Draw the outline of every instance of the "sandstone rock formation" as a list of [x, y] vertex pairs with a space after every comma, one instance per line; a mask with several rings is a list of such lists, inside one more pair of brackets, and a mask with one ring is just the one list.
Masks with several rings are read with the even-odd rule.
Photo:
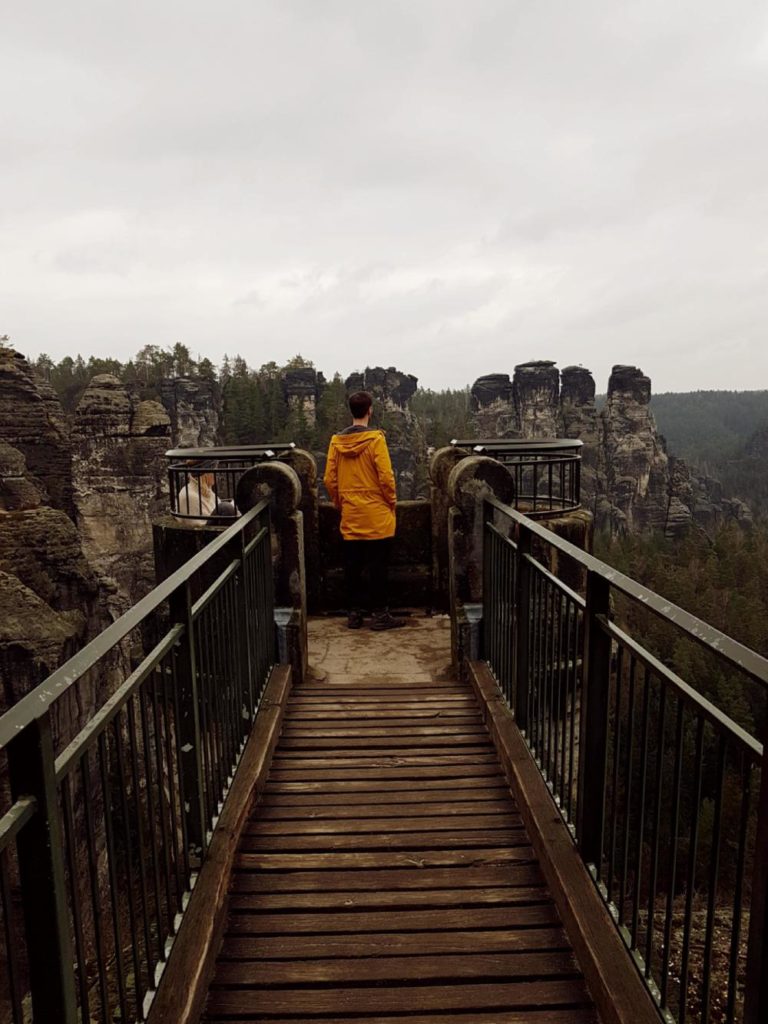
[[204, 447], [216, 445], [220, 421], [221, 399], [219, 387], [215, 381], [200, 378], [179, 377], [164, 379], [161, 383], [161, 400], [170, 418], [173, 445], [177, 447]]
[[394, 368], [375, 367], [350, 375], [345, 382], [347, 394], [360, 390], [368, 391], [374, 398], [374, 424], [385, 430], [398, 488], [398, 497], [402, 500], [415, 498], [421, 476], [426, 481], [426, 446], [421, 425], [411, 411], [409, 403], [417, 388], [418, 381], [415, 376], [403, 373]]
[[[0, 439], [20, 451], [25, 458], [29, 477], [53, 505], [71, 514], [74, 510], [72, 500], [71, 455], [68, 441], [57, 422], [63, 422], [60, 408], [47, 391], [41, 391], [25, 358], [20, 353], [0, 346]], [[54, 420], [49, 412], [53, 406], [57, 409]]]
[[307, 427], [315, 427], [317, 412], [317, 404], [322, 387], [325, 382], [323, 375], [311, 367], [294, 367], [284, 371], [282, 378], [283, 392], [289, 411], [302, 418]]
[[740, 499], [725, 499], [716, 481], [695, 476], [683, 460], [669, 456], [650, 409], [651, 381], [638, 367], [617, 365], [610, 376], [606, 404], [598, 415], [595, 404], [595, 385], [591, 372], [582, 366], [567, 366], [560, 374], [552, 361], [541, 360], [517, 365], [512, 381], [507, 374], [488, 374], [476, 380], [471, 392], [474, 434], [479, 438], [580, 438], [582, 442], [581, 502], [595, 514], [596, 527], [614, 532], [660, 530], [673, 536], [696, 524], [711, 529], [726, 518], [749, 522], [749, 509]]
[[86, 557], [99, 578], [114, 615], [119, 615], [154, 585], [154, 569], [151, 544], [151, 520], [167, 510], [167, 483], [165, 453], [170, 446], [170, 419], [163, 406], [153, 401], [137, 401], [117, 377], [105, 374], [94, 377], [84, 393], [76, 410], [72, 433], [74, 499], [78, 524]]

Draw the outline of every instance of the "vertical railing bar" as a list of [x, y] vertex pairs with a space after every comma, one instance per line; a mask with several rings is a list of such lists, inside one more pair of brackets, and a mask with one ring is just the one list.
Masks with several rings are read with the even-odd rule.
[[518, 727], [527, 734], [529, 730], [530, 689], [531, 619], [531, 575], [526, 556], [530, 553], [531, 537], [530, 533], [522, 524], [517, 533], [516, 568], [515, 633], [516, 633], [514, 675], [514, 700], [515, 716]]
[[656, 775], [654, 789], [654, 809], [652, 850], [649, 869], [649, 883], [645, 964], [645, 977], [650, 978], [652, 970], [654, 923], [656, 903], [661, 822], [661, 804], [663, 788], [664, 741], [666, 724], [667, 686], [660, 679], [659, 714], [656, 754]]
[[138, 697], [141, 725], [146, 785], [145, 789], [147, 801], [148, 817], [148, 830], [151, 872], [155, 905], [155, 921], [158, 961], [163, 962], [165, 958], [165, 945], [162, 926], [163, 915], [161, 895], [160, 876], [158, 861], [155, 824], [157, 820], [153, 790], [153, 775], [151, 761], [151, 746], [147, 714], [145, 686], [143, 684], [138, 691]]
[[122, 889], [117, 870], [117, 863], [112, 820], [111, 795], [110, 791], [107, 740], [107, 732], [103, 732], [98, 736], [97, 751], [104, 807], [105, 840], [109, 881], [109, 894], [112, 918], [114, 941], [115, 971], [116, 975], [118, 1002], [122, 1020], [128, 1019], [122, 949], [122, 930], [120, 926], [120, 909], [119, 894]]
[[176, 788], [181, 774], [174, 756], [172, 737], [175, 726], [174, 717], [171, 712], [172, 704], [168, 688], [173, 685], [175, 662], [175, 648], [169, 652], [168, 664], [164, 666], [161, 677], [162, 683], [162, 699], [164, 724], [165, 760], [167, 767], [167, 778], [170, 819], [170, 855], [173, 866], [173, 878], [174, 896], [173, 905], [174, 915], [181, 912], [184, 887], [182, 880], [182, 874], [178, 831], [180, 819], [176, 797]]
[[750, 817], [752, 765], [743, 752], [739, 755], [741, 759], [742, 789], [742, 799], [739, 826], [739, 840], [733, 901], [733, 914], [729, 958], [729, 971], [728, 992], [726, 1012], [728, 1024], [733, 1024], [735, 1015], [738, 989], [738, 966], [741, 943], [742, 913], [742, 904]]
[[636, 669], [636, 660], [633, 654], [630, 660], [628, 698], [627, 739], [626, 801], [623, 842], [620, 899], [618, 904], [620, 925], [625, 922], [625, 907], [629, 852], [629, 840], [631, 821], [632, 797], [633, 788], [632, 775], [635, 741], [635, 708], [636, 698], [635, 691]]
[[179, 698], [179, 684], [177, 668], [177, 659], [181, 654], [180, 647], [175, 647], [171, 661], [171, 675], [173, 714], [174, 720], [175, 758], [179, 791], [179, 817], [181, 829], [181, 848], [184, 877], [184, 886], [180, 889], [179, 898], [188, 887], [191, 874], [191, 869], [189, 857], [190, 849], [189, 838], [187, 828], [187, 816], [184, 812], [185, 804], [192, 799], [192, 795], [186, 793], [182, 758], [181, 713]]
[[198, 701], [201, 736], [202, 787], [205, 799], [204, 803], [205, 809], [204, 828], [206, 832], [216, 812], [216, 756], [215, 718], [212, 695], [215, 689], [214, 656], [211, 640], [213, 605], [208, 604], [198, 619], [196, 632], [199, 672], [199, 692]]
[[665, 1009], [668, 1005], [672, 929], [678, 853], [678, 840], [680, 809], [680, 794], [682, 770], [684, 707], [682, 702], [678, 697], [677, 706], [677, 719], [675, 741], [675, 763], [673, 781], [673, 798], [670, 831], [670, 875], [668, 884], [667, 901], [664, 929], [664, 952], [662, 960], [661, 987], [661, 1006]]
[[[576, 824], [576, 817], [573, 810], [575, 771], [577, 717], [576, 709], [578, 684], [579, 680], [578, 663], [580, 644], [580, 631], [579, 627], [580, 619], [580, 613], [578, 608], [574, 605], [573, 628], [572, 662], [571, 673], [571, 727], [569, 743], [568, 818], [572, 824]], [[578, 779], [575, 780], [578, 788]]]
[[[13, 1019], [13, 1024], [24, 1024], [23, 1003], [23, 996], [20, 986], [20, 968], [18, 952], [18, 936], [15, 929], [16, 922], [14, 916], [8, 867], [9, 851], [7, 848], [0, 851], [0, 897], [2, 901], [4, 931], [6, 944], [8, 988]], [[78, 976], [83, 972], [79, 969]]]
[[142, 916], [147, 964], [147, 987], [152, 985], [151, 958], [152, 943], [151, 938], [150, 912], [145, 863], [145, 835], [140, 784], [139, 785], [138, 762], [139, 757], [134, 703], [136, 699], [134, 695], [126, 704], [127, 715], [130, 769], [133, 791], [139, 853], [139, 879], [141, 891]]
[[699, 715], [696, 727], [696, 741], [693, 774], [692, 815], [690, 827], [684, 917], [683, 940], [680, 964], [679, 995], [679, 1023], [685, 1024], [687, 1017], [688, 1000], [689, 960], [696, 867], [697, 860], [702, 787], [702, 772], [704, 729], [704, 718]]
[[[142, 960], [140, 951], [135, 900], [135, 878], [130, 843], [125, 852], [127, 883], [127, 896], [135, 986], [136, 1008], [142, 1007]], [[119, 780], [118, 787], [121, 801], [123, 821], [126, 835], [130, 836], [131, 823], [127, 795], [127, 788], [124, 757], [122, 749], [122, 738], [120, 726], [120, 716], [116, 716], [112, 723]], [[147, 963], [149, 963], [149, 950], [147, 950]], [[143, 858], [143, 850], [139, 856]]]
[[[86, 955], [83, 930], [83, 924], [77, 880], [76, 833], [71, 791], [72, 782], [70, 775], [64, 775], [61, 785], [62, 814], [64, 833], [64, 841], [70, 885], [72, 915], [75, 944], [75, 953], [77, 961], [77, 976], [80, 999], [80, 1011], [82, 1024], [89, 1024], [91, 1018], [90, 1011], [90, 1002], [86, 969]], [[22, 1024], [21, 1016], [18, 1024]]]
[[89, 750], [86, 749], [79, 763], [83, 796], [84, 819], [86, 828], [86, 846], [88, 857], [90, 895], [93, 912], [94, 934], [97, 962], [100, 1000], [103, 1019], [108, 1020], [111, 1012], [106, 973], [106, 958], [102, 922], [102, 914], [98, 878], [98, 861], [95, 848], [91, 810], [89, 776]]
[[618, 793], [620, 778], [621, 744], [621, 725], [624, 648], [619, 644], [616, 656], [613, 744], [612, 786], [611, 801], [610, 834], [608, 868], [606, 885], [608, 902], [611, 902], [614, 888], [616, 848]]
[[645, 827], [646, 813], [648, 745], [648, 739], [650, 712], [650, 670], [646, 667], [644, 672], [642, 705], [643, 709], [641, 736], [641, 743], [642, 753], [640, 771], [640, 789], [638, 801], [638, 819], [637, 840], [634, 859], [635, 879], [634, 886], [631, 931], [631, 946], [634, 950], [638, 944], [639, 910], [641, 890], [642, 856]]
[[162, 733], [158, 699], [158, 677], [163, 671], [163, 662], [155, 668], [145, 684], [150, 690], [155, 741], [155, 752], [158, 798], [158, 811], [160, 822], [161, 848], [161, 861], [166, 911], [166, 933], [169, 937], [174, 934], [174, 901], [172, 895], [169, 838], [168, 831], [167, 808], [163, 780], [167, 777], [170, 783], [171, 764], [164, 766]]
[[719, 876], [723, 794], [726, 762], [726, 737], [721, 732], [719, 741], [717, 776], [710, 856], [710, 867], [703, 961], [701, 1016], [702, 1024], [708, 1024], [710, 1013], [712, 958], [716, 906]]
[[597, 879], [601, 879], [605, 818], [605, 797], [607, 766], [608, 697], [611, 655], [611, 640], [601, 626], [600, 617], [610, 617], [610, 586], [607, 580], [589, 570], [587, 578], [584, 638], [583, 677], [579, 753], [580, 760], [578, 804], [579, 818], [578, 836], [582, 856], [586, 863], [594, 865]]

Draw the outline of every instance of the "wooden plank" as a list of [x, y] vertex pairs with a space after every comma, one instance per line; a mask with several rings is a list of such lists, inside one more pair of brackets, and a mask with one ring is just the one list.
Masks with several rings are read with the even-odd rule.
[[342, 706], [332, 706], [328, 711], [302, 711], [291, 709], [291, 730], [298, 727], [307, 728], [315, 722], [320, 723], [354, 722], [361, 728], [366, 728], [366, 723], [429, 722], [467, 722], [471, 724], [483, 721], [479, 712], [461, 708], [424, 708], [420, 705], [411, 705], [408, 709], [399, 706], [391, 708], [381, 708], [375, 711], [360, 709], [352, 709]]
[[335, 749], [307, 751], [280, 751], [274, 758], [274, 768], [289, 768], [305, 762], [316, 763], [318, 767], [331, 763], [349, 767], [349, 762], [376, 762], [389, 764], [499, 764], [499, 760], [494, 752], [493, 747], [469, 748], [453, 753], [446, 753], [457, 749], [447, 748], [436, 750], [420, 750], [416, 748], [400, 748], [384, 750], [373, 748], [368, 749], [364, 745], [348, 750]]
[[601, 1016], [607, 1024], [658, 1024], [658, 1011], [635, 966], [579, 854], [516, 724], [500, 697], [495, 681], [485, 663], [475, 662], [470, 665], [471, 681], [484, 708], [489, 727], [504, 762], [508, 765], [520, 802], [520, 807], [546, 877], [562, 914]]
[[336, 835], [369, 833], [383, 837], [398, 832], [420, 833], [433, 832], [454, 834], [457, 830], [464, 829], [472, 832], [516, 829], [523, 828], [520, 815], [505, 809], [500, 813], [485, 815], [476, 812], [462, 816], [431, 816], [372, 818], [309, 818], [282, 820], [266, 820], [261, 816], [250, 822], [244, 830], [244, 835], [255, 836], [303, 836], [332, 834]]
[[328, 936], [338, 933], [403, 933], [418, 931], [464, 931], [500, 928], [509, 930], [552, 926], [560, 924], [559, 915], [550, 900], [546, 902], [512, 907], [446, 908], [431, 910], [410, 909], [396, 912], [375, 912], [359, 911], [344, 913], [329, 912], [278, 914], [238, 911], [231, 914], [228, 921], [227, 934], [281, 935], [310, 934]]
[[[593, 1009], [586, 1007], [564, 1010], [556, 1010], [550, 1007], [535, 1008], [529, 1007], [523, 1011], [512, 1010], [508, 1011], [494, 1010], [487, 1013], [475, 1010], [468, 1013], [451, 1013], [450, 1024], [600, 1024]], [[448, 1024], [444, 1014], [410, 1014], [406, 1017], [384, 1017], [374, 1011], [374, 1016], [356, 1017], [344, 1016], [343, 1024]], [[302, 1013], [300, 1024], [342, 1024], [338, 1020], [331, 1020], [327, 1017], [308, 1017]], [[268, 1017], [269, 1024], [298, 1024], [296, 1017]], [[220, 1021], [231, 1021], [231, 1017], [205, 1017], [206, 1021], [216, 1024]], [[249, 1022], [259, 1024], [258, 1018], [248, 1017]]]
[[425, 892], [450, 888], [459, 891], [484, 887], [488, 888], [529, 884], [540, 878], [538, 867], [534, 863], [514, 862], [503, 866], [463, 865], [456, 867], [428, 867], [414, 868], [412, 864], [397, 869], [331, 870], [299, 870], [286, 872], [238, 870], [233, 874], [233, 891], [270, 893], [301, 894], [345, 892], [353, 889], [361, 892], [400, 891], [420, 890]]
[[240, 852], [236, 862], [238, 869], [273, 871], [341, 869], [431, 867], [466, 865], [499, 865], [520, 862], [531, 862], [535, 860], [532, 847], [524, 846], [478, 847], [469, 849], [409, 850], [381, 850], [373, 852], [317, 852], [305, 851], [298, 853]]
[[393, 748], [408, 748], [415, 747], [423, 749], [428, 747], [439, 748], [446, 753], [453, 749], [465, 747], [488, 749], [489, 742], [485, 730], [473, 732], [444, 733], [439, 729], [435, 732], [422, 734], [417, 731], [412, 734], [377, 736], [374, 742], [369, 737], [356, 734], [344, 737], [330, 738], [317, 737], [281, 738], [280, 752], [283, 757], [291, 750], [331, 749], [345, 749], [374, 747], [378, 751]]
[[364, 834], [347, 834], [333, 833], [288, 835], [244, 834], [241, 838], [241, 849], [245, 852], [293, 852], [298, 851], [317, 852], [416, 849], [420, 850], [478, 848], [503, 845], [509, 848], [519, 845], [530, 845], [522, 825], [518, 828], [421, 832], [417, 831]]
[[452, 787], [428, 789], [421, 787], [415, 789], [406, 785], [398, 789], [375, 791], [349, 791], [343, 788], [328, 792], [277, 792], [273, 790], [262, 796], [259, 803], [260, 813], [283, 810], [288, 814], [293, 812], [302, 813], [313, 810], [321, 813], [324, 809], [363, 808], [372, 810], [376, 806], [385, 807], [392, 804], [403, 807], [403, 813], [422, 813], [416, 809], [422, 805], [429, 814], [433, 805], [449, 806], [444, 802], [454, 796], [461, 802], [456, 806], [462, 806], [464, 802], [481, 803], [508, 801], [508, 807], [516, 806], [507, 789], [499, 785], [482, 785], [482, 779], [474, 787], [462, 786], [458, 792]]
[[[231, 894], [248, 898], [242, 906], [254, 910], [295, 910], [334, 909], [340, 911], [347, 909], [388, 909], [395, 910], [413, 907], [424, 909], [451, 906], [479, 906], [489, 904], [511, 905], [521, 901], [541, 901], [546, 895], [543, 878], [535, 867], [528, 867], [526, 881], [533, 884], [476, 889], [419, 889], [387, 891], [359, 891], [348, 889], [337, 892], [317, 891], [309, 893], [255, 893], [243, 892], [237, 882], [245, 876], [238, 873], [234, 876], [230, 889]], [[233, 898], [232, 906], [241, 906]]]
[[358, 725], [303, 728], [295, 726], [283, 730], [281, 744], [289, 748], [298, 745], [298, 741], [304, 740], [313, 742], [328, 739], [356, 740], [361, 744], [374, 738], [400, 738], [447, 737], [470, 740], [474, 743], [478, 738], [487, 740], [487, 731], [483, 725], [476, 726], [445, 724], [433, 724], [407, 723], [400, 725], [383, 724], [378, 726], [371, 725], [361, 730]]
[[338, 797], [329, 805], [312, 802], [299, 805], [284, 802], [284, 796], [278, 804], [261, 801], [254, 814], [259, 822], [294, 821], [306, 822], [335, 819], [378, 819], [388, 822], [394, 819], [437, 817], [444, 818], [478, 815], [486, 816], [494, 814], [507, 815], [514, 812], [514, 805], [511, 799], [478, 799], [453, 803], [439, 802], [409, 802], [396, 798], [390, 801], [390, 806], [384, 805], [379, 801], [356, 803], [340, 802]]
[[[477, 1011], [450, 1013], [450, 1024], [599, 1024], [595, 1009], [585, 1007], [562, 1009], [545, 1008], [527, 1008], [521, 1011]], [[406, 1016], [383, 1016], [377, 1013], [373, 1016], [367, 1014], [363, 1017], [344, 1015], [343, 1024], [449, 1024], [444, 1014], [410, 1014]], [[271, 1016], [265, 1019], [271, 1024], [342, 1024], [337, 1020], [331, 1020], [327, 1017], [302, 1016], [301, 1018], [278, 1018]], [[231, 1016], [225, 1018], [206, 1016], [205, 1020], [215, 1024], [220, 1020], [232, 1021]], [[259, 1017], [248, 1017], [248, 1024], [259, 1024]]]
[[263, 1014], [265, 1005], [269, 1005], [269, 1014], [344, 1014], [375, 1006], [378, 1012], [449, 1011], [473, 1009], [500, 1009], [589, 1004], [589, 998], [582, 980], [546, 980], [431, 986], [412, 985], [387, 987], [319, 988], [304, 988], [293, 990], [255, 988], [240, 990], [211, 990], [208, 1008], [208, 1014]]
[[233, 894], [229, 906], [234, 911], [302, 910], [306, 911], [333, 910], [340, 912], [386, 910], [392, 915], [405, 910], [434, 910], [442, 908], [456, 908], [475, 909], [489, 905], [512, 907], [522, 904], [552, 902], [541, 879], [540, 885], [508, 887], [490, 890], [411, 890], [403, 892], [371, 892], [360, 894], [353, 892], [281, 895], [261, 894]]
[[303, 798], [327, 797], [335, 795], [385, 795], [395, 797], [399, 794], [410, 794], [417, 799], [422, 794], [427, 795], [433, 793], [466, 791], [484, 788], [497, 790], [501, 788], [508, 790], [506, 779], [498, 768], [494, 771], [463, 777], [421, 777], [416, 784], [410, 780], [397, 779], [377, 780], [369, 777], [362, 779], [355, 775], [339, 780], [315, 780], [279, 782], [270, 778], [264, 788], [264, 799], [275, 800], [290, 796]]
[[218, 965], [213, 983], [218, 987], [249, 985], [254, 986], [339, 984], [367, 982], [436, 981], [452, 981], [459, 978], [467, 978], [477, 981], [498, 977], [507, 978], [535, 978], [579, 976], [577, 963], [571, 951], [556, 952], [479, 954], [460, 956], [456, 955], [399, 957], [385, 956], [344, 961], [334, 960], [223, 962]]
[[226, 935], [222, 943], [221, 958], [234, 960], [334, 958], [340, 957], [345, 959], [379, 957], [385, 950], [387, 955], [428, 955], [485, 953], [498, 952], [551, 951], [557, 949], [569, 949], [570, 945], [562, 927], [558, 925], [541, 928], [532, 928], [465, 931], [390, 932], [383, 934], [350, 934], [271, 936], [250, 937], [235, 935]]
[[198, 1021], [215, 963], [215, 957], [226, 918], [226, 894], [233, 863], [237, 854], [237, 841], [252, 804], [265, 780], [272, 752], [277, 741], [291, 683], [291, 669], [286, 666], [277, 666], [270, 675], [263, 700], [222, 811], [174, 945], [174, 956], [163, 973], [149, 1015], [150, 1024], [164, 1024], [169, 1021], [179, 1024], [194, 1024]]
[[382, 780], [407, 779], [417, 783], [424, 779], [438, 779], [442, 782], [456, 778], [469, 777], [476, 779], [483, 776], [496, 779], [503, 779], [498, 764], [483, 761], [451, 763], [443, 764], [439, 761], [422, 765], [417, 762], [410, 765], [394, 767], [388, 764], [367, 767], [348, 764], [344, 767], [337, 767], [325, 769], [315, 767], [311, 768], [273, 769], [270, 773], [269, 780], [276, 782], [308, 782], [356, 780]]

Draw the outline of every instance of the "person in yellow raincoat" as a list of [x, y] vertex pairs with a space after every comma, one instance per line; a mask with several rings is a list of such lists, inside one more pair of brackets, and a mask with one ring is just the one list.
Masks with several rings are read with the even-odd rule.
[[[328, 452], [324, 482], [330, 498], [341, 514], [341, 522], [349, 628], [361, 628], [364, 620], [362, 608], [364, 603], [373, 609], [371, 628], [377, 631], [405, 626], [405, 621], [391, 616], [388, 607], [387, 580], [391, 541], [396, 529], [396, 486], [384, 432], [369, 427], [372, 410], [372, 395], [363, 391], [350, 396], [349, 405], [353, 420], [352, 425], [332, 436]], [[370, 578], [370, 591], [363, 591], [363, 571], [367, 566]]]

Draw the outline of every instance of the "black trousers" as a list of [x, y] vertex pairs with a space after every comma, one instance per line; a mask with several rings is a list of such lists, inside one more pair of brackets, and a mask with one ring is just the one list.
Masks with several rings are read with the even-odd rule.
[[[388, 574], [391, 544], [391, 538], [375, 540], [344, 540], [342, 544], [343, 549], [347, 607], [348, 611], [366, 609], [377, 611], [388, 608]], [[368, 572], [368, 583], [364, 587], [363, 576], [366, 568]]]

